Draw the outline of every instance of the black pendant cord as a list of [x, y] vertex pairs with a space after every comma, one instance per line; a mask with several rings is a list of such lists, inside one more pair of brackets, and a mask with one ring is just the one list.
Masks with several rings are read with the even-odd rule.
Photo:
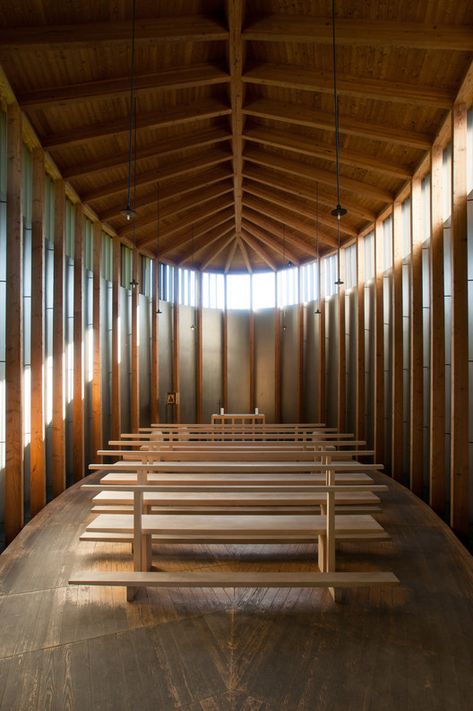
[[341, 217], [347, 213], [347, 210], [341, 206], [340, 175], [340, 164], [339, 157], [340, 153], [339, 124], [339, 101], [337, 91], [336, 68], [336, 25], [335, 18], [336, 14], [335, 7], [335, 0], [332, 0], [332, 50], [333, 72], [333, 91], [334, 105], [335, 127], [335, 147], [336, 169], [336, 181], [337, 205], [335, 209], [330, 213], [337, 218], [337, 235], [338, 241], [337, 264], [337, 280], [335, 283], [338, 287], [344, 283], [340, 277], [341, 232], [340, 223]]
[[[192, 270], [195, 276], [195, 262], [194, 241], [194, 226], [192, 226]], [[192, 324], [191, 325], [191, 330], [195, 331], [196, 329], [195, 316], [196, 316], [195, 305], [194, 307], [194, 319]], [[195, 280], [194, 282], [194, 298], [195, 296]]]
[[[132, 207], [133, 212], [135, 212], [136, 204], [136, 180], [137, 176], [136, 165], [136, 144], [137, 140], [136, 119], [136, 100], [135, 98], [133, 109], [134, 124], [133, 139], [133, 150], [134, 154], [133, 173], [133, 184]], [[137, 259], [136, 222], [133, 222], [133, 238], [134, 260]], [[139, 282], [135, 280], [135, 270], [134, 268], [131, 284], [132, 288], [136, 288], [139, 286]]]
[[135, 41], [136, 19], [136, 0], [133, 0], [132, 7], [132, 25], [131, 48], [130, 90], [130, 105], [129, 128], [128, 174], [127, 193], [127, 206], [123, 212], [127, 220], [131, 220], [135, 213], [131, 204], [131, 190], [132, 170], [133, 148], [133, 133], [136, 128], [136, 111], [135, 88]]
[[[160, 215], [159, 204], [159, 181], [156, 184], [156, 203], [157, 223], [157, 227], [156, 250], [156, 267], [159, 273], [159, 231], [160, 227], [159, 222]], [[157, 315], [162, 314], [159, 304], [159, 290], [158, 292]]]
[[314, 313], [316, 315], [320, 315], [320, 302], [321, 288], [320, 279], [321, 273], [320, 264], [319, 241], [319, 185], [317, 181], [316, 186], [316, 249], [317, 271], [317, 284], [316, 305], [316, 309]]

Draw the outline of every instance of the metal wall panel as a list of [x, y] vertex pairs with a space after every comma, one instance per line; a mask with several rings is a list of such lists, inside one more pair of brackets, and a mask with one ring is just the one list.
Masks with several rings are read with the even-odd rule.
[[173, 414], [168, 412], [169, 408], [166, 404], [166, 393], [172, 390], [172, 306], [169, 302], [160, 301], [160, 308], [162, 312], [159, 316], [159, 333], [158, 337], [159, 353], [159, 372], [160, 394], [160, 421], [166, 423], [172, 420], [167, 416]]
[[310, 302], [304, 306], [304, 355], [303, 394], [303, 415], [305, 420], [309, 422], [313, 422], [317, 421], [318, 415], [318, 374], [320, 365], [319, 358], [320, 353], [319, 344], [319, 316], [314, 313], [316, 306], [314, 302]]
[[222, 347], [223, 341], [223, 334], [222, 311], [215, 309], [203, 309], [202, 316], [202, 412], [203, 423], [210, 422], [211, 414], [218, 413], [223, 402], [222, 384], [223, 380], [223, 351]]
[[291, 306], [285, 308], [282, 314], [281, 325], [281, 416], [282, 422], [297, 422], [299, 418], [298, 407], [298, 384], [299, 362], [299, 331], [298, 306]]
[[148, 298], [141, 294], [139, 296], [139, 315], [138, 319], [139, 325], [139, 383], [140, 423], [140, 427], [149, 426], [150, 422], [150, 351], [151, 347], [150, 334], [151, 304]]
[[249, 413], [250, 403], [249, 391], [250, 383], [250, 362], [249, 339], [249, 311], [243, 311], [229, 310], [227, 314], [227, 372], [228, 394], [227, 407], [229, 412]]
[[260, 412], [266, 414], [266, 422], [274, 422], [275, 418], [275, 336], [274, 309], [264, 309], [254, 313], [255, 323], [255, 404], [258, 408]]
[[346, 314], [346, 413], [346, 430], [349, 432], [355, 432], [356, 401], [356, 330], [357, 326], [356, 317], [356, 309], [357, 293], [355, 289], [350, 289], [346, 294], [345, 312]]
[[180, 384], [180, 422], [194, 423], [196, 418], [196, 343], [197, 329], [192, 329], [191, 326], [196, 324], [195, 308], [187, 306], [179, 305], [179, 362]]
[[326, 342], [326, 425], [333, 427], [337, 427], [338, 389], [338, 345], [339, 341], [338, 332], [338, 296], [333, 296], [326, 300], [326, 324], [325, 328]]
[[130, 432], [130, 394], [131, 344], [131, 300], [132, 296], [131, 291], [123, 287], [119, 287], [120, 311], [120, 391], [121, 413], [121, 432]]

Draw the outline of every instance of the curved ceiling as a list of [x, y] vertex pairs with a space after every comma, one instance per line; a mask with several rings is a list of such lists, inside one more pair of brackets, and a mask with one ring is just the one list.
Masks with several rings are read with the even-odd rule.
[[[121, 214], [127, 198], [130, 67], [131, 1], [63, 2], [56, 0], [20, 0], [0, 6], [0, 60], [19, 102], [43, 144], [76, 192], [117, 234], [173, 264], [223, 270], [277, 269], [290, 259], [295, 265], [314, 258], [318, 239], [322, 255], [337, 245], [336, 219], [329, 214], [336, 204], [330, 0], [228, 0], [227, 4], [214, 0], [136, 0], [136, 219], [128, 224]], [[453, 3], [446, 0], [401, 0], [395, 3], [341, 0], [337, 1], [337, 65], [340, 108], [342, 205], [349, 210], [342, 222], [342, 239], [350, 240], [388, 206], [425, 155], [445, 117], [471, 63], [473, 52], [473, 3], [463, 0]]]

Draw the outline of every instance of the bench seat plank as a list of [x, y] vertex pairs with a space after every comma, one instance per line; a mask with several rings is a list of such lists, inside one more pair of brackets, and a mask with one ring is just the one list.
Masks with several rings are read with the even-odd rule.
[[[326, 504], [326, 494], [314, 492], [250, 492], [178, 492], [159, 491], [155, 492], [143, 492], [144, 505], [171, 506], [223, 506], [227, 507], [236, 506], [250, 507], [255, 506], [318, 506]], [[380, 503], [379, 497], [369, 491], [364, 492], [335, 492], [335, 503], [343, 505], [355, 504], [362, 505], [371, 504], [376, 505]], [[102, 491], [92, 498], [94, 503], [111, 505], [120, 504], [133, 506], [133, 493], [124, 491]]]
[[[241, 485], [249, 484], [253, 486], [262, 485], [269, 485], [273, 486], [282, 485], [324, 485], [326, 481], [325, 474], [315, 473], [302, 474], [260, 473], [256, 474], [244, 473], [228, 474], [219, 472], [208, 475], [204, 473], [184, 473], [150, 472], [147, 476], [147, 481], [151, 483], [158, 482], [162, 485], [181, 485], [185, 487], [194, 485], [205, 486], [211, 486], [216, 484]], [[136, 484], [138, 479], [136, 472], [109, 472], [100, 479], [101, 483], [114, 485], [127, 484]], [[335, 484], [367, 484], [373, 481], [370, 476], [362, 472], [348, 472], [341, 474], [335, 474]]]
[[377, 571], [373, 572], [332, 572], [328, 573], [310, 572], [233, 572], [229, 571], [217, 572], [167, 572], [103, 571], [90, 571], [73, 575], [69, 581], [70, 584], [81, 585], [100, 585], [144, 587], [148, 586], [163, 587], [237, 587], [257, 588], [278, 587], [284, 588], [301, 587], [334, 587], [338, 588], [380, 585], [394, 585], [400, 582], [392, 572]]
[[[203, 537], [197, 534], [177, 535], [152, 534], [152, 543], [179, 544], [189, 543], [196, 544], [299, 544], [314, 543], [314, 536], [292, 536], [287, 534], [276, 536], [246, 536], [242, 534], [229, 536], [212, 536], [208, 535]], [[84, 531], [80, 537], [80, 541], [115, 543], [133, 543], [133, 537], [132, 533], [112, 532]], [[375, 541], [384, 541], [391, 540], [391, 536], [385, 531], [380, 532], [349, 534], [336, 533], [336, 541], [358, 541], [362, 540]]]

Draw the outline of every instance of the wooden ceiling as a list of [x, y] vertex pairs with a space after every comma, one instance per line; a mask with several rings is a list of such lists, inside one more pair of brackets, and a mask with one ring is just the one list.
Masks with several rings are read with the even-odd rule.
[[[0, 4], [0, 60], [18, 100], [45, 147], [76, 192], [115, 232], [169, 262], [215, 270], [276, 269], [291, 260], [295, 265], [314, 258], [317, 233], [322, 254], [337, 245], [336, 221], [329, 213], [336, 206], [330, 0], [192, 0], [136, 0], [136, 71], [137, 105], [136, 219], [128, 224], [121, 214], [127, 198], [131, 28], [132, 0], [21, 0]], [[349, 210], [342, 222], [342, 240], [350, 240], [389, 204], [423, 158], [448, 111], [473, 58], [473, 3], [469, 0], [337, 0], [337, 64], [340, 105], [342, 205]]]

